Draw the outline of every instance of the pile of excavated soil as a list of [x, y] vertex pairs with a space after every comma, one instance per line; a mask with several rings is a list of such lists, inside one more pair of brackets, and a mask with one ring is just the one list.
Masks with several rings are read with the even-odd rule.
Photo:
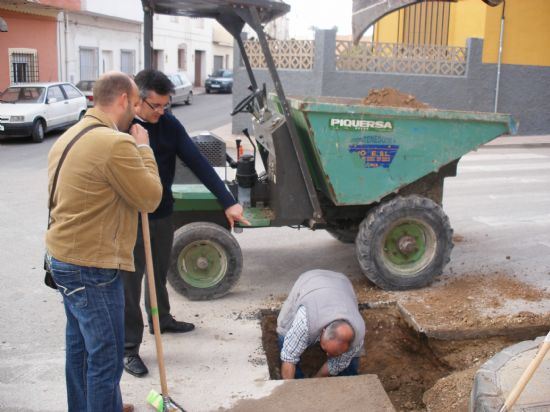
[[[364, 353], [361, 357], [359, 370], [360, 374], [376, 374], [397, 411], [424, 411], [447, 412], [447, 406], [467, 404], [472, 385], [473, 375], [480, 365], [502, 349], [518, 341], [518, 338], [500, 337], [451, 341], [429, 339], [408, 326], [395, 306], [361, 310], [367, 329], [364, 344]], [[263, 315], [261, 320], [263, 345], [266, 355], [271, 379], [280, 379], [280, 364], [276, 333], [276, 314], [271, 312]], [[317, 344], [305, 351], [301, 359], [301, 366], [306, 377], [312, 377], [326, 360], [326, 355]], [[449, 408], [453, 410], [465, 410], [460, 408]]]
[[[503, 273], [489, 273], [441, 279], [428, 288], [398, 292], [383, 291], [364, 279], [353, 280], [359, 303], [377, 307], [362, 311], [368, 331], [365, 341], [365, 356], [361, 358], [360, 373], [373, 373], [378, 375], [391, 400], [398, 411], [417, 411], [446, 412], [450, 410], [466, 410], [475, 372], [486, 361], [503, 349], [517, 342], [546, 334], [550, 325], [547, 307], [550, 300], [550, 288], [537, 289]], [[280, 364], [276, 339], [276, 315], [262, 316], [263, 343], [272, 380], [280, 377]], [[314, 374], [326, 359], [320, 348], [313, 348], [304, 355], [304, 369], [306, 376]], [[403, 318], [403, 313], [425, 331], [426, 335], [415, 332]], [[282, 302], [285, 297], [280, 296], [275, 299]]]
[[362, 101], [362, 105], [399, 107], [423, 109], [430, 108], [430, 106], [417, 100], [415, 96], [402, 93], [398, 90], [391, 88], [383, 88], [379, 89], [371, 89], [366, 97]]

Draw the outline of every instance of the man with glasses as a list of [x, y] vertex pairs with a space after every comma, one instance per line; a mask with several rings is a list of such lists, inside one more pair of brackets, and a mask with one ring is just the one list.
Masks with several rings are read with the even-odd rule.
[[[236, 220], [248, 224], [243, 215], [243, 209], [235, 200], [215, 171], [203, 156], [190, 138], [182, 124], [170, 113], [166, 111], [170, 100], [170, 94], [174, 92], [174, 86], [167, 76], [156, 70], [143, 70], [137, 74], [134, 80], [138, 86], [141, 100], [136, 110], [136, 123], [144, 127], [149, 133], [150, 144], [156, 159], [163, 188], [163, 193], [160, 205], [154, 212], [149, 214], [152, 253], [161, 333], [184, 333], [194, 329], [194, 324], [175, 320], [171, 314], [168, 293], [166, 285], [173, 239], [173, 226], [172, 222], [173, 200], [171, 188], [175, 176], [176, 157], [182, 160], [211, 192], [215, 195], [223, 207], [231, 227]], [[138, 237], [134, 251], [135, 272], [124, 272], [123, 277], [125, 296], [125, 346], [124, 367], [127, 372], [139, 378], [149, 372], [139, 355], [139, 348], [142, 341], [144, 327], [140, 304], [142, 283], [145, 266], [145, 259], [142, 232], [139, 226]], [[149, 331], [153, 333], [148, 287], [146, 282], [145, 295], [145, 304], [148, 317]]]

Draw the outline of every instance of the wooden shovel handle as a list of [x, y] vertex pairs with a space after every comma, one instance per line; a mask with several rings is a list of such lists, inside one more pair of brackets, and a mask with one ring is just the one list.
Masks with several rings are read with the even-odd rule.
[[538, 351], [535, 357], [529, 364], [512, 390], [506, 399], [506, 400], [499, 412], [505, 412], [510, 410], [516, 402], [522, 392], [534, 373], [540, 365], [548, 351], [550, 350], [550, 332], [549, 332]]
[[155, 340], [161, 387], [162, 394], [165, 399], [169, 398], [168, 389], [161, 336], [158, 309], [154, 272], [152, 255], [151, 250], [151, 246], [148, 214], [145, 212], [141, 212], [141, 219], [145, 253], [147, 278], [149, 290], [149, 295]]

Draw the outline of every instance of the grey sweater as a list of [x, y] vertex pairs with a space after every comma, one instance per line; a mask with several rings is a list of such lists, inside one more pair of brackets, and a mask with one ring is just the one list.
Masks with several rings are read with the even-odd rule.
[[334, 320], [343, 319], [349, 322], [354, 330], [356, 336], [351, 346], [358, 346], [362, 344], [365, 334], [365, 323], [359, 312], [357, 300], [351, 283], [347, 277], [341, 273], [317, 269], [303, 273], [296, 281], [283, 305], [277, 320], [277, 334], [284, 336], [290, 327], [297, 311], [300, 306], [305, 306], [308, 315], [309, 341], [314, 342], [324, 328]]

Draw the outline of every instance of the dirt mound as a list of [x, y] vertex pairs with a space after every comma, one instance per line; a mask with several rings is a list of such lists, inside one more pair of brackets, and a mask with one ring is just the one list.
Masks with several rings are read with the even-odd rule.
[[398, 90], [391, 88], [382, 88], [380, 89], [371, 89], [366, 97], [362, 101], [362, 105], [381, 106], [401, 107], [422, 109], [429, 108], [430, 106], [417, 100], [415, 96], [402, 93]]

